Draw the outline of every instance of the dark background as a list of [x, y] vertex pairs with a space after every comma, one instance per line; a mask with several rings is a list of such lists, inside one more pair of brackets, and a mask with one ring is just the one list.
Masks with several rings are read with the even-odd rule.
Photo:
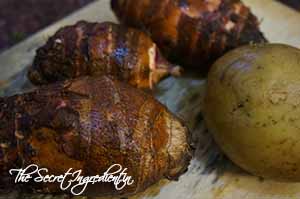
[[[19, 42], [37, 31], [58, 20], [89, 3], [95, 0], [0, 0], [0, 52], [9, 47]], [[300, 11], [300, 0], [279, 0], [282, 2]]]
[[298, 10], [299, 12], [300, 10], [300, 0], [278, 0], [281, 2], [289, 6]]
[[24, 39], [33, 33], [60, 19], [74, 11], [95, 0], [0, 0], [0, 51], [13, 45]]

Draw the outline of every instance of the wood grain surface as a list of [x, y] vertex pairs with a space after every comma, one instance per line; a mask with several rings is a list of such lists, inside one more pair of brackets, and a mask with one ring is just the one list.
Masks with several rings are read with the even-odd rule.
[[[295, 199], [300, 198], [300, 183], [288, 183], [271, 181], [257, 178], [246, 173], [235, 166], [220, 153], [218, 148], [203, 123], [201, 111], [201, 103], [205, 86], [205, 79], [199, 79], [184, 77], [179, 79], [169, 78], [162, 82], [155, 91], [156, 97], [186, 122], [193, 133], [193, 138], [197, 145], [196, 155], [192, 161], [188, 172], [180, 178], [178, 182], [170, 182], [165, 180], [150, 188], [145, 192], [131, 198], [138, 199], [142, 198], [161, 199], [180, 199], [184, 198], [191, 199]], [[74, 14], [40, 32], [18, 45], [1, 54], [0, 59], [1, 68], [0, 81], [2, 87], [1, 92], [2, 95], [10, 95], [13, 93], [22, 91], [26, 88], [31, 88], [24, 75], [26, 71], [26, 67], [31, 63], [36, 48], [42, 45], [50, 35], [51, 35], [60, 27], [67, 24], [72, 24], [77, 21], [83, 19], [91, 21], [117, 21], [109, 7], [109, 0], [99, 0]], [[284, 43], [300, 47], [300, 14], [293, 10], [273, 0], [243, 0], [251, 8], [261, 21], [262, 30], [271, 42]], [[52, 199], [67, 198], [67, 196], [57, 196], [30, 194], [24, 194], [15, 190], [7, 193], [0, 193], [0, 199], [19, 198], [31, 199], [38, 198], [47, 198]], [[85, 197], [73, 197], [76, 199]]]

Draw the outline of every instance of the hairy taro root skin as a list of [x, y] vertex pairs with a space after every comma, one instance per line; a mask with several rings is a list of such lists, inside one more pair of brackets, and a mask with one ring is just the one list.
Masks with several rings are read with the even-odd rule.
[[300, 181], [300, 145], [299, 141], [300, 137], [300, 124], [299, 119], [300, 111], [299, 107], [300, 103], [300, 50], [292, 47], [280, 44], [268, 44], [264, 45], [255, 45], [239, 48], [230, 52], [216, 62], [212, 68], [208, 76], [207, 89], [204, 104], [204, 117], [209, 130], [213, 133], [215, 139], [219, 145], [231, 160], [247, 171], [258, 176], [284, 181]]
[[[82, 169], [85, 176], [102, 175], [112, 164], [120, 164], [127, 169], [128, 175], [133, 177], [134, 184], [126, 187], [120, 191], [116, 190], [112, 183], [98, 183], [89, 186], [83, 195], [100, 196], [125, 196], [134, 194], [142, 191], [163, 178], [175, 180], [187, 170], [191, 156], [190, 140], [188, 129], [161, 104], [148, 94], [108, 77], [104, 76], [97, 79], [86, 77], [42, 87], [30, 93], [0, 99], [0, 171], [2, 177], [0, 182], [2, 186], [13, 180], [8, 175], [8, 169], [24, 167], [33, 163], [48, 169], [50, 174], [60, 175], [65, 173], [70, 167], [75, 170]], [[57, 193], [62, 192], [57, 184], [31, 184], [29, 189], [44, 193]], [[11, 186], [15, 186], [12, 182]]]
[[121, 22], [134, 27], [141, 28], [149, 32], [152, 38], [157, 44], [164, 54], [172, 61], [177, 62], [186, 67], [200, 70], [204, 73], [208, 71], [212, 63], [226, 52], [239, 46], [251, 43], [258, 43], [267, 42], [259, 28], [259, 22], [255, 16], [251, 13], [250, 9], [243, 4], [240, 0], [209, 0], [211, 1], [198, 0], [111, 0], [111, 6], [114, 11]]
[[81, 21], [73, 25], [64, 27], [58, 30], [54, 36], [50, 37], [46, 44], [37, 50], [33, 64], [29, 69], [28, 76], [32, 83], [39, 85], [51, 83], [87, 75], [92, 76], [111, 75], [115, 77], [119, 80], [127, 82], [134, 86], [141, 88], [151, 88], [163, 78], [172, 75], [176, 76], [180, 75], [181, 68], [170, 63], [163, 57], [153, 41], [144, 33], [138, 30], [109, 22], [97, 23], [90, 23], [85, 21]]

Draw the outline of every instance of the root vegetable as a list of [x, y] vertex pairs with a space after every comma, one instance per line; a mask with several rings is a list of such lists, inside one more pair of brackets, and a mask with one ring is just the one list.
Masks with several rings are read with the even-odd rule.
[[180, 76], [180, 67], [171, 64], [163, 58], [155, 44], [146, 34], [138, 30], [108, 22], [100, 23], [92, 23], [81, 21], [74, 25], [63, 27], [53, 36], [52, 36], [44, 46], [38, 49], [33, 64], [29, 70], [28, 75], [29, 79], [35, 84], [40, 85], [87, 75], [93, 76], [108, 75], [113, 75], [118, 79], [129, 83], [134, 86], [141, 88], [152, 88], [154, 84], [158, 82], [164, 77], [171, 75]]
[[158, 45], [164, 54], [172, 60], [180, 63], [184, 66], [193, 68], [204, 72], [208, 71], [211, 64], [219, 57], [229, 50], [239, 46], [253, 42], [257, 43], [267, 41], [259, 29], [259, 23], [257, 19], [245, 5], [239, 0], [150, 0], [111, 0], [111, 4], [112, 8], [120, 20], [124, 24], [148, 30], [152, 38]]
[[[186, 170], [191, 158], [191, 150], [188, 129], [172, 114], [161, 104], [151, 96], [139, 90], [108, 77], [104, 76], [96, 79], [89, 77], [71, 80], [43, 87], [28, 93], [0, 99], [0, 163], [1, 185], [6, 185], [12, 177], [8, 175], [8, 169], [24, 167], [30, 164], [36, 164], [40, 167], [48, 168], [50, 174], [60, 175], [65, 173], [70, 168], [77, 170], [82, 169], [84, 176], [102, 175], [112, 164], [121, 164], [123, 168], [127, 168], [128, 175], [133, 177], [134, 183], [117, 192], [112, 183], [98, 183], [88, 186], [83, 195], [102, 196], [124, 196], [131, 195], [144, 190], [164, 177], [175, 181]], [[62, 192], [57, 184], [43, 184], [30, 184], [30, 189], [44, 193], [57, 193]]]

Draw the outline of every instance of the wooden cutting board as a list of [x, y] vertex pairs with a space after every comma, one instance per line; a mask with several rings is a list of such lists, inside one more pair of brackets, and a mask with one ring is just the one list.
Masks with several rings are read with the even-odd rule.
[[[201, 113], [201, 103], [205, 86], [205, 79], [178, 78], [180, 79], [168, 78], [160, 84], [155, 92], [156, 97], [176, 114], [184, 119], [191, 130], [193, 134], [193, 138], [197, 143], [197, 147], [196, 154], [192, 161], [188, 172], [180, 178], [178, 182], [171, 182], [163, 180], [147, 190], [148, 191], [131, 198], [138, 199], [142, 198], [163, 199], [182, 199], [184, 198], [191, 199], [295, 199], [300, 198], [300, 183], [285, 183], [268, 180], [264, 180], [250, 175], [241, 170], [224, 157], [219, 151], [211, 136], [204, 126]], [[10, 95], [14, 93], [23, 91], [25, 88], [29, 87], [25, 76], [26, 68], [31, 62], [35, 53], [35, 49], [45, 43], [46, 39], [51, 35], [60, 27], [83, 19], [91, 21], [117, 21], [109, 7], [109, 0], [99, 0], [68, 17], [43, 30], [20, 44], [8, 50], [0, 55], [0, 86], [2, 95]], [[300, 14], [272, 0], [243, 0], [261, 20], [261, 27], [266, 36], [271, 42], [284, 43], [300, 47]], [[13, 198], [65, 198], [65, 196], [58, 196], [31, 194], [27, 194], [21, 193], [16, 190], [8, 193], [0, 193], [0, 199]], [[83, 197], [73, 197], [76, 198], [85, 198]]]

